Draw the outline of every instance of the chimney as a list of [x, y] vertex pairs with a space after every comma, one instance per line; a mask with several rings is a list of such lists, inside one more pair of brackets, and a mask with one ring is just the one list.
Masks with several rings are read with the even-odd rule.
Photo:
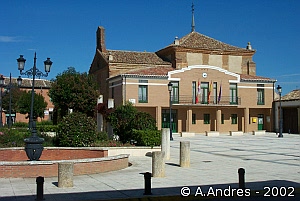
[[175, 45], [179, 45], [179, 40], [177, 36], [176, 35], [174, 42]]
[[104, 27], [99, 26], [97, 30], [96, 36], [97, 38], [97, 49], [98, 49], [102, 52], [106, 53], [107, 51], [105, 45], [105, 31]]
[[251, 50], [252, 50], [252, 47], [249, 41], [248, 44], [246, 48], [246, 49]]

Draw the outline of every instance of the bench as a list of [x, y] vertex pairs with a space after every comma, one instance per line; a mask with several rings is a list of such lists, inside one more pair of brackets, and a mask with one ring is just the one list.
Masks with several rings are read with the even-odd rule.
[[219, 136], [219, 132], [217, 131], [205, 131], [206, 136]]
[[259, 130], [257, 131], [252, 131], [252, 134], [255, 135], [264, 135], [266, 131], [267, 130]]
[[229, 134], [230, 132], [230, 136], [242, 136], [244, 134], [243, 131], [230, 131]]
[[180, 137], [191, 137], [195, 136], [195, 133], [191, 132], [180, 132]]

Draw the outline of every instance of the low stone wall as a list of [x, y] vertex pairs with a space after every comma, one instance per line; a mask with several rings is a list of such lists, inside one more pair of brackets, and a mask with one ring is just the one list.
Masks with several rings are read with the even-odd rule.
[[230, 132], [230, 136], [242, 136], [244, 134], [243, 131], [230, 131], [229, 134]]
[[208, 136], [219, 136], [219, 132], [217, 131], [205, 131], [205, 135]]
[[255, 135], [262, 135], [266, 134], [266, 130], [258, 130], [256, 131], [252, 131], [252, 134]]
[[154, 151], [161, 151], [161, 147], [152, 147], [154, 148], [148, 147], [136, 147], [132, 146], [134, 147], [107, 147], [108, 151], [108, 156], [112, 156], [122, 154], [129, 154], [131, 156], [144, 156], [149, 155]]
[[[123, 169], [128, 167], [128, 162], [129, 154], [121, 154], [114, 156], [107, 156], [109, 151], [105, 148], [97, 148], [93, 147], [89, 148], [60, 148], [45, 148], [42, 154], [41, 160], [37, 161], [29, 161], [23, 148], [4, 148], [0, 149], [0, 178], [10, 178], [35, 177], [39, 176], [48, 177], [54, 177], [58, 175], [58, 164], [63, 162], [67, 162], [74, 163], [74, 175], [93, 174], [97, 173], [113, 171]], [[54, 154], [56, 150], [57, 154]], [[57, 156], [56, 160], [52, 160], [56, 158]], [[49, 157], [46, 155], [49, 154]]]
[[180, 132], [180, 137], [191, 137], [195, 136], [195, 133], [193, 132]]
[[[74, 159], [93, 158], [97, 158], [104, 157], [108, 156], [108, 152], [107, 148], [89, 147], [78, 148], [74, 147], [45, 147], [40, 158], [40, 161], [47, 160], [70, 160]], [[23, 147], [18, 147], [16, 148], [1, 148], [0, 151], [0, 161], [24, 161], [28, 160], [28, 158], [25, 151]]]

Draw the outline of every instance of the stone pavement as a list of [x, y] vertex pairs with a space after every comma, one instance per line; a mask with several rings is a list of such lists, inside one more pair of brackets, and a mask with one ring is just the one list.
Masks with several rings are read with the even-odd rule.
[[[266, 133], [268, 134], [255, 136], [250, 134], [245, 134], [242, 136], [236, 136], [222, 135], [214, 137], [209, 137], [199, 134], [193, 137], [182, 138], [175, 134], [173, 136], [175, 141], [171, 141], [171, 159], [166, 162], [166, 177], [162, 178], [152, 178], [152, 196], [144, 196], [144, 177], [142, 173], [147, 172], [151, 172], [151, 157], [147, 156], [139, 157], [130, 157], [131, 166], [125, 169], [117, 171], [90, 175], [74, 176], [74, 187], [70, 188], [57, 188], [57, 177], [45, 178], [44, 189], [44, 197], [46, 201], [85, 200], [113, 200], [131, 198], [130, 200], [139, 200], [134, 198], [143, 198], [141, 200], [182, 200], [183, 198], [191, 200], [197, 200], [207, 198], [199, 195], [201, 191], [204, 194], [211, 192], [212, 198], [218, 195], [221, 200], [225, 199], [225, 190], [231, 191], [238, 188], [238, 168], [244, 168], [246, 172], [245, 175], [246, 187], [250, 192], [249, 200], [253, 197], [258, 201], [258, 196], [269, 195], [276, 195], [278, 189], [284, 197], [277, 196], [278, 200], [286, 200], [299, 199], [300, 179], [300, 135], [288, 134], [284, 134], [284, 138], [278, 138], [275, 133]], [[5, 201], [34, 200], [36, 197], [36, 178], [0, 178], [0, 201]], [[180, 141], [190, 141], [191, 145], [191, 164], [189, 168], [183, 168], [179, 167], [179, 151]], [[184, 193], [189, 193], [192, 195], [185, 197], [181, 197], [181, 190], [184, 186]], [[224, 189], [222, 192], [215, 193], [218, 188]], [[267, 197], [274, 201], [274, 197]], [[289, 194], [296, 196], [292, 197], [288, 197]], [[237, 199], [231, 198], [225, 200]], [[270, 188], [270, 192], [266, 191]]]

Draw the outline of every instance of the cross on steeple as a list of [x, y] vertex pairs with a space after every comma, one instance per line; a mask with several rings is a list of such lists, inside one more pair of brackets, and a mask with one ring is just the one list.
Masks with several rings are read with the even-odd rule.
[[195, 31], [195, 27], [194, 14], [194, 5], [192, 2], [192, 21], [191, 28], [192, 26], [191, 32], [194, 32]]

